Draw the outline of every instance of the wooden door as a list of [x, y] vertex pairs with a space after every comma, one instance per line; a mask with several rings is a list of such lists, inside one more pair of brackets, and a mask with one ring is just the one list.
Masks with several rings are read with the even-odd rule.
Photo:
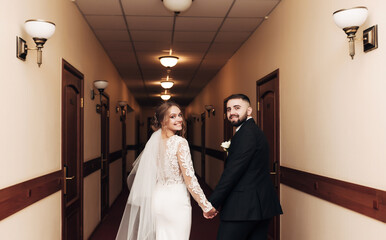
[[62, 239], [66, 240], [83, 239], [83, 152], [83, 75], [63, 59], [62, 74], [62, 166], [64, 175], [62, 197]]
[[206, 181], [205, 178], [206, 167], [205, 164], [205, 157], [206, 153], [205, 144], [205, 112], [201, 114], [201, 124], [202, 122], [201, 129], [201, 177], [204, 182]]
[[[280, 200], [280, 155], [279, 118], [279, 71], [277, 70], [256, 82], [257, 83], [257, 89], [258, 123], [259, 126], [263, 131], [268, 141], [270, 150], [269, 162], [271, 177]], [[277, 240], [280, 239], [279, 232], [280, 234], [280, 216], [276, 216], [272, 221], [269, 230], [269, 239]]]
[[228, 141], [232, 138], [233, 134], [233, 127], [232, 125], [227, 118], [227, 107], [226, 102], [224, 99], [223, 122], [224, 129], [223, 136], [224, 137], [223, 139], [224, 141]]
[[109, 118], [110, 114], [109, 109], [109, 98], [107, 94], [103, 93], [101, 103], [101, 112], [100, 110], [101, 118], [101, 218], [104, 218], [109, 208], [109, 159], [108, 161], [109, 153]]

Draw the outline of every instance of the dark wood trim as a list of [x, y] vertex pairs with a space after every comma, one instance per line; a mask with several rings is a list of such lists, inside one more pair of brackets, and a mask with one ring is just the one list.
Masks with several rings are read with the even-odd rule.
[[368, 187], [347, 182], [318, 175], [285, 167], [281, 167], [281, 183], [301, 191], [338, 205], [375, 219], [386, 223], [386, 191], [381, 190]]
[[224, 160], [226, 159], [226, 153], [225, 151], [221, 151], [209, 148], [206, 148], [206, 154], [219, 160], [225, 161]]
[[84, 178], [96, 171], [101, 169], [101, 158], [99, 157], [96, 158], [83, 163], [83, 176]]
[[[79, 156], [80, 154], [79, 165], [79, 180], [77, 180], [79, 184], [80, 202], [80, 238], [83, 239], [84, 229], [83, 221], [84, 217], [84, 201], [83, 203], [84, 195], [84, 191], [83, 180], [85, 176], [83, 176], [84, 168], [83, 170], [84, 154], [84, 106], [81, 105], [80, 112], [80, 127], [79, 131], [80, 145], [80, 149]], [[64, 59], [62, 59], [62, 105], [65, 100], [64, 97], [64, 74], [65, 70], [66, 70], [81, 80], [80, 89], [80, 96], [84, 103], [84, 74], [82, 73], [67, 61]], [[63, 193], [63, 189], [64, 185], [62, 183], [62, 197], [61, 195], [62, 201], [62, 238], [65, 238], [64, 226], [65, 210], [66, 206], [65, 205], [65, 197]], [[62, 142], [64, 141], [63, 137], [66, 135], [64, 133], [66, 128], [62, 127]], [[61, 164], [63, 165], [64, 152], [63, 145], [62, 146], [62, 160]], [[63, 107], [62, 108], [62, 122], [64, 122], [64, 117], [65, 115]], [[63, 172], [63, 166], [62, 167]]]
[[201, 146], [194, 145], [190, 145], [191, 150], [201, 152]]
[[41, 200], [56, 192], [61, 190], [62, 186], [62, 182], [63, 172], [60, 170], [55, 172], [32, 179], [9, 187], [0, 190], [0, 221], [25, 208], [36, 202]]
[[[226, 157], [226, 152], [209, 148], [205, 148], [205, 154], [209, 156], [213, 157], [219, 160], [224, 161]], [[201, 146], [194, 145], [190, 145], [190, 147], [192, 151], [196, 151], [201, 152], [202, 149]]]
[[[83, 172], [84, 177], [86, 177], [96, 171], [100, 170], [101, 166], [101, 159], [102, 158], [98, 157], [85, 162], [84, 161], [83, 167], [84, 171]], [[115, 161], [122, 158], [122, 150], [119, 150], [109, 154], [109, 164], [110, 164]], [[130, 146], [137, 146], [135, 145], [127, 145]], [[134, 149], [129, 149], [132, 150], [136, 150]]]
[[[270, 158], [270, 171], [276, 173], [275, 175], [271, 175], [271, 179], [273, 180], [276, 191], [279, 198], [280, 199], [280, 144], [280, 104], [279, 69], [276, 70], [270, 73], [256, 82], [257, 125], [265, 132], [265, 128], [264, 123], [262, 119], [264, 115], [264, 101], [260, 101], [264, 98], [264, 95], [268, 92], [274, 92], [274, 106], [275, 112], [272, 120], [273, 122], [273, 126], [274, 131], [273, 136], [273, 145], [270, 147], [273, 152], [272, 156]], [[280, 239], [280, 215], [274, 217], [272, 223], [272, 228], [269, 232], [270, 237], [273, 239]]]
[[139, 145], [137, 144], [135, 145], [127, 145], [126, 148], [128, 150], [132, 150], [137, 151], [139, 149]]
[[117, 160], [122, 158], [122, 150], [120, 150], [110, 153], [109, 154], [108, 160], [109, 164], [110, 164]]

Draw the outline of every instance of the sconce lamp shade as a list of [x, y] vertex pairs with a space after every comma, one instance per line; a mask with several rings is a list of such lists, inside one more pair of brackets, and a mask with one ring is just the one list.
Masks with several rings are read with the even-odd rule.
[[118, 104], [120, 107], [123, 107], [127, 105], [127, 101], [119, 101]]
[[164, 67], [174, 67], [177, 63], [179, 59], [177, 56], [162, 56], [160, 57], [159, 58], [159, 59], [161, 63]]
[[54, 23], [48, 21], [42, 20], [27, 20], [25, 23], [25, 29], [28, 34], [33, 38], [37, 38], [48, 39], [54, 34], [56, 27]]
[[173, 12], [181, 12], [185, 11], [189, 9], [192, 3], [192, 0], [162, 0], [165, 7], [169, 10]]
[[165, 89], [169, 89], [173, 87], [174, 83], [173, 81], [161, 81], [161, 86]]
[[368, 13], [368, 9], [366, 7], [360, 6], [361, 7], [356, 7], [348, 9], [342, 9], [334, 12], [333, 15], [334, 20], [337, 26], [343, 29], [345, 28], [352, 27], [358, 27], [360, 26], [366, 21]]
[[213, 105], [205, 105], [205, 109], [208, 111], [214, 109]]
[[108, 81], [104, 80], [96, 80], [92, 83], [94, 83], [94, 85], [98, 90], [103, 91], [108, 85]]

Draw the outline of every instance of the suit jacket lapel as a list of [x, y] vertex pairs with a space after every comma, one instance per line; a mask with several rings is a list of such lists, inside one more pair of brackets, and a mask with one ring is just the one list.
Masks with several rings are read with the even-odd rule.
[[[229, 146], [232, 146], [232, 142], [234, 141], [238, 141], [238, 138], [242, 135], [239, 135], [243, 133], [242, 132], [243, 128], [245, 130], [246, 125], [253, 124], [254, 124], [254, 122], [253, 118], [251, 118], [244, 122], [240, 128], [231, 139], [231, 145]], [[228, 158], [227, 156], [226, 160]], [[229, 151], [231, 150], [230, 148]]]

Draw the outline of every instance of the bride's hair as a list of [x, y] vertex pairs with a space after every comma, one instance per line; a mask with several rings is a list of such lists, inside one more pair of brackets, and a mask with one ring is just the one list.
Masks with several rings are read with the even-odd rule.
[[[162, 128], [162, 122], [166, 120], [166, 113], [167, 115], [169, 109], [173, 106], [175, 106], [179, 108], [182, 111], [180, 106], [176, 103], [171, 101], [167, 101], [158, 106], [153, 117], [152, 122], [152, 129], [155, 131], [161, 128]], [[176, 132], [176, 134], [180, 136], [185, 137], [186, 129], [186, 125], [185, 120], [183, 117], [182, 126], [182, 130]]]

